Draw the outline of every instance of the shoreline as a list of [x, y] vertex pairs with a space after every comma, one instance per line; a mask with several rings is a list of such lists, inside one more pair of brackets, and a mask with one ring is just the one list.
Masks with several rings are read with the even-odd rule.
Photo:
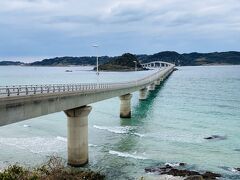
[[[35, 65], [37, 66], [33, 65], [29, 66], [30, 65], [0, 65], [0, 67], [14, 67], [12, 66], [17, 67], [15, 66], [24, 67], [95, 67], [95, 65], [62, 65], [60, 66], [56, 65], [58, 66], [50, 65], [46, 66], [44, 65], [37, 65], [39, 66]], [[208, 67], [211, 66], [209, 67], [213, 66], [211, 67], [218, 66], [240, 66], [240, 64], [219, 64], [215, 63], [217, 64], [208, 64], [196, 65], [176, 66], [177, 67], [201, 67], [205, 66]], [[102, 70], [100, 71], [104, 71], [106, 70]], [[118, 71], [121, 72], [123, 71]]]

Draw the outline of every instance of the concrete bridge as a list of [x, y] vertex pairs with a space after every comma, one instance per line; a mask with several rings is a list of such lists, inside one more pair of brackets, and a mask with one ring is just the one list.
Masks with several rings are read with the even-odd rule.
[[173, 64], [161, 61], [152, 61], [154, 62], [145, 63], [141, 64], [143, 68], [157, 68], [166, 67], [171, 65]]
[[64, 111], [68, 120], [68, 131], [67, 136], [68, 140], [68, 164], [72, 166], [82, 166], [88, 162], [88, 116], [92, 108], [89, 104], [119, 96], [120, 100], [120, 118], [131, 118], [131, 92], [139, 91], [139, 99], [143, 100], [147, 98], [148, 91], [152, 91], [171, 74], [174, 68], [174, 65], [166, 62], [155, 62], [147, 64], [151, 64], [151, 67], [162, 67], [156, 72], [144, 78], [132, 81], [119, 83], [103, 83], [95, 84], [97, 83], [85, 84], [65, 84], [43, 85], [32, 85], [16, 86], [0, 87], [0, 126], [2, 126], [45, 115], [57, 112]]

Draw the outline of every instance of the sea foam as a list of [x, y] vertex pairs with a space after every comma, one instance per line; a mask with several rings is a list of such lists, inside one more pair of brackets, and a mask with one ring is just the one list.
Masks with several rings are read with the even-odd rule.
[[128, 126], [124, 127], [116, 127], [118, 126], [114, 127], [100, 126], [94, 125], [93, 127], [97, 129], [104, 130], [114, 133], [119, 134], [125, 134], [129, 132], [129, 131], [133, 128]]
[[110, 150], [109, 153], [113, 155], [116, 155], [120, 157], [131, 158], [144, 160], [147, 159], [146, 157], [135, 155], [127, 153], [116, 151]]
[[38, 153], [36, 154], [43, 153], [52, 153], [57, 152], [66, 151], [66, 141], [61, 137], [30, 137], [24, 138], [0, 138], [0, 144], [11, 146], [18, 148], [18, 149], [27, 150], [33, 153]]
[[165, 166], [168, 165], [172, 167], [176, 167], [180, 166], [180, 163], [167, 163], [169, 162], [165, 163]]

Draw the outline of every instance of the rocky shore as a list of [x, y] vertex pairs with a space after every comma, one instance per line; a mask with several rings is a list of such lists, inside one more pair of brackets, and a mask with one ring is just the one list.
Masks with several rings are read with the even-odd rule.
[[178, 166], [172, 166], [168, 164], [163, 165], [165, 166], [149, 167], [145, 168], [145, 172], [148, 173], [154, 173], [160, 175], [170, 175], [176, 177], [183, 177], [184, 179], [185, 180], [213, 180], [217, 179], [222, 176], [219, 174], [208, 171], [207, 171], [203, 173], [197, 172], [198, 171], [189, 170], [186, 168], [186, 164], [184, 163], [179, 163]]

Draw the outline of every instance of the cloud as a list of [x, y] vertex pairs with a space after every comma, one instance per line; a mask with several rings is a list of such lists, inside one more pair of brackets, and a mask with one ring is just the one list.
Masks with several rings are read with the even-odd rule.
[[[91, 54], [91, 50], [84, 48], [84, 44], [78, 45], [75, 39], [87, 44], [93, 41], [101, 41], [100, 43], [107, 45], [102, 51], [106, 54], [120, 53], [126, 50], [138, 53], [150, 53], [154, 51], [166, 50], [191, 51], [207, 51], [224, 50], [223, 46], [219, 45], [219, 41], [226, 42], [226, 51], [229, 47], [234, 50], [239, 50], [238, 42], [240, 39], [240, 4], [239, 0], [198, 0], [194, 1], [190, 0], [102, 0], [104, 1], [91, 0], [87, 1], [79, 0], [0, 0], [0, 38], [5, 44], [0, 45], [0, 56], [12, 55], [15, 56], [19, 55], [23, 56], [26, 52], [32, 56], [36, 55], [39, 56], [65, 54], [79, 54], [70, 49], [77, 49], [82, 46], [81, 54]], [[21, 46], [22, 51], [11, 49]], [[38, 53], [35, 49], [44, 49]], [[41, 46], [49, 45], [48, 49]], [[59, 53], [57, 49], [62, 49]]]

